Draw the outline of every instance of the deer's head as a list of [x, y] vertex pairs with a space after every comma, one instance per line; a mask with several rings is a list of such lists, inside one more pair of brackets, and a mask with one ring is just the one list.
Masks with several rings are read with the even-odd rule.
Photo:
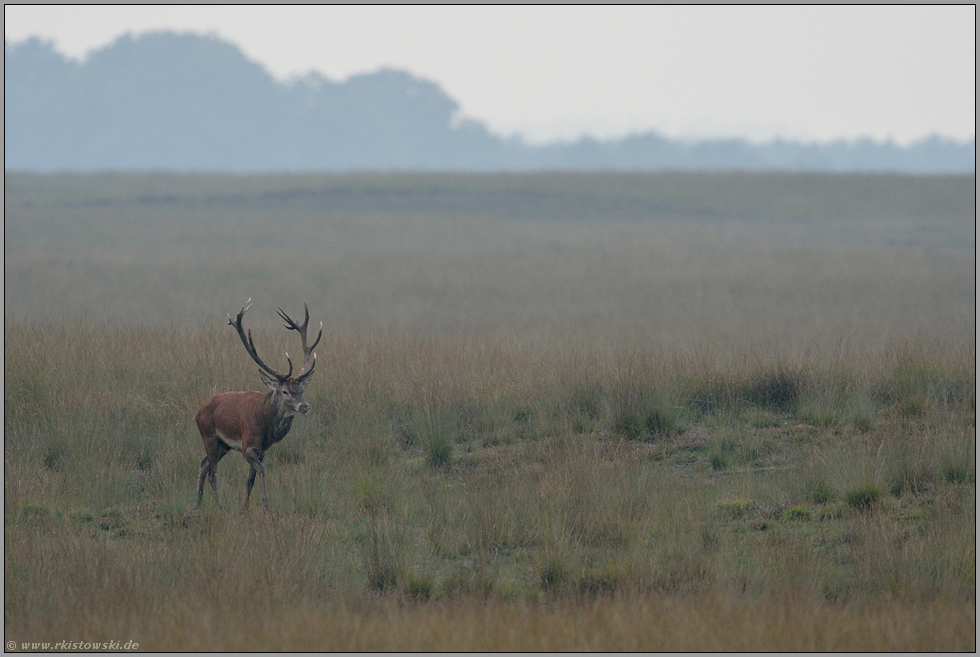
[[322, 321], [318, 336], [312, 345], [307, 346], [307, 330], [309, 319], [308, 308], [304, 302], [305, 319], [302, 324], [295, 323], [281, 308], [277, 310], [287, 329], [296, 331], [300, 335], [303, 352], [303, 361], [299, 372], [293, 377], [293, 364], [287, 352], [286, 356], [289, 367], [288, 372], [283, 373], [265, 364], [258, 355], [255, 348], [250, 329], [246, 332], [242, 326], [242, 318], [252, 304], [249, 298], [234, 320], [229, 316], [229, 324], [235, 327], [249, 355], [261, 367], [260, 374], [262, 380], [272, 391], [273, 401], [280, 413], [287, 417], [297, 414], [307, 414], [311, 406], [305, 401], [304, 392], [314, 372], [317, 357], [313, 351], [322, 336]]

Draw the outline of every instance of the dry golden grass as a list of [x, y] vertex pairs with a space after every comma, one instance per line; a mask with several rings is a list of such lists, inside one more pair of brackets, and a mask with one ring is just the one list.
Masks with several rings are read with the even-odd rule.
[[[522, 347], [459, 339], [331, 338], [309, 398], [315, 409], [268, 457], [273, 511], [217, 509], [208, 495], [202, 513], [191, 512], [200, 448], [190, 417], [221, 379], [249, 388], [252, 377], [233, 336], [219, 330], [105, 328], [80, 324], [38, 330], [35, 324], [8, 321], [5, 327], [5, 616], [8, 639], [74, 636], [89, 627], [163, 649], [245, 648], [528, 649], [667, 649], [935, 649], [967, 645], [972, 635], [967, 619], [936, 634], [933, 625], [941, 614], [971, 619], [975, 595], [975, 382], [970, 345], [909, 343], [827, 360], [784, 357], [747, 364], [736, 353], [724, 358], [624, 351]], [[218, 472], [225, 502], [242, 498], [244, 467], [231, 455]], [[851, 491], [876, 486], [881, 495], [868, 509], [847, 500]], [[226, 621], [237, 614], [262, 619], [243, 628]], [[274, 333], [261, 332], [258, 344], [273, 345]], [[645, 622], [673, 614], [689, 621]], [[865, 407], [852, 408], [851, 397], [866, 397]]]
[[[935, 603], [916, 606], [883, 600], [845, 607], [790, 599], [746, 600], [723, 597], [626, 597], [592, 600], [567, 600], [544, 604], [467, 600], [422, 605], [393, 601], [377, 601], [351, 604], [333, 603], [317, 606], [237, 604], [207, 596], [207, 591], [195, 590], [165, 606], [136, 612], [114, 609], [109, 613], [90, 612], [69, 622], [24, 629], [15, 637], [42, 640], [69, 637], [98, 642], [138, 636], [141, 651], [376, 651], [423, 652], [626, 651], [634, 652], [689, 651], [759, 651], [970, 652], [975, 650], [975, 606]], [[190, 597], [201, 592], [201, 600]]]
[[[162, 176], [8, 177], [5, 255], [4, 483], [5, 639], [9, 641], [136, 640], [144, 650], [975, 650], [976, 535], [975, 462], [975, 258], [967, 222], [973, 179], [714, 177], [351, 177], [187, 178]], [[223, 316], [251, 296], [258, 351], [274, 363], [295, 344], [273, 321], [275, 304], [294, 311], [304, 299], [327, 325], [308, 399], [314, 408], [266, 458], [272, 509], [239, 513], [246, 466], [232, 453], [217, 471], [225, 509], [206, 494], [202, 511], [192, 512], [201, 445], [191, 418], [214, 391], [259, 388], [259, 379]], [[301, 229], [280, 243], [272, 220]]]

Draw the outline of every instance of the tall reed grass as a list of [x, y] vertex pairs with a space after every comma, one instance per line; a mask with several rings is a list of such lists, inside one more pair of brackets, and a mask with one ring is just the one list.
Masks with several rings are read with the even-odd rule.
[[[257, 380], [233, 334], [215, 329], [156, 328], [8, 320], [5, 324], [5, 617], [8, 637], [70, 634], [89, 627], [139, 633], [146, 644], [163, 648], [345, 646], [505, 648], [520, 646], [521, 633], [496, 638], [489, 629], [462, 636], [445, 627], [444, 613], [505, 626], [520, 603], [537, 622], [586, 623], [595, 633], [545, 633], [540, 648], [764, 647], [957, 647], [970, 642], [968, 619], [957, 633], [930, 638], [940, 611], [959, 617], [975, 602], [975, 351], [971, 342], [902, 342], [863, 352], [823, 355], [651, 353], [628, 349], [546, 348], [466, 339], [332, 336], [323, 344], [308, 398], [315, 409], [267, 457], [272, 511], [240, 514], [206, 500], [203, 512], [191, 512], [201, 445], [191, 420], [198, 405], [216, 390], [251, 388]], [[711, 600], [730, 627], [709, 631], [691, 620], [684, 635], [665, 623], [640, 632], [644, 609], [689, 610], [696, 600]], [[779, 606], [792, 599], [784, 626], [750, 625], [738, 605]], [[245, 466], [232, 456], [218, 470], [225, 500], [243, 498]], [[321, 624], [337, 612], [363, 628], [376, 628], [372, 608], [392, 622], [387, 639]], [[280, 621], [231, 632], [220, 628], [239, 610]], [[875, 625], [917, 615], [919, 619], [896, 643]], [[432, 604], [428, 639], [402, 628], [424, 607]], [[255, 340], [267, 354], [279, 352], [285, 336], [261, 330]], [[842, 613], [861, 628], [825, 634]], [[190, 614], [200, 619], [194, 632], [167, 633]], [[863, 399], [859, 414], [848, 399]]]

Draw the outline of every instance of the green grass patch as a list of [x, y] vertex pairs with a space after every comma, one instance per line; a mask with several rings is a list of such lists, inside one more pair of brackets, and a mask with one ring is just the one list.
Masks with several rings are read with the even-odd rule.
[[843, 501], [850, 506], [862, 510], [866, 510], [875, 505], [878, 501], [882, 499], [884, 492], [880, 487], [874, 486], [860, 486], [846, 491], [843, 496]]

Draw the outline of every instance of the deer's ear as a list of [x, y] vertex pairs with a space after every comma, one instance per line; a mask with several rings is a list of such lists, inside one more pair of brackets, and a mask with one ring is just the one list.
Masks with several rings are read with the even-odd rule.
[[312, 377], [315, 372], [311, 371], [306, 376], [302, 382], [300, 383], [301, 387], [305, 390], [309, 383]]
[[260, 371], [260, 375], [264, 384], [268, 387], [274, 391], [279, 390], [279, 382], [275, 379], [269, 376], [265, 373]]

